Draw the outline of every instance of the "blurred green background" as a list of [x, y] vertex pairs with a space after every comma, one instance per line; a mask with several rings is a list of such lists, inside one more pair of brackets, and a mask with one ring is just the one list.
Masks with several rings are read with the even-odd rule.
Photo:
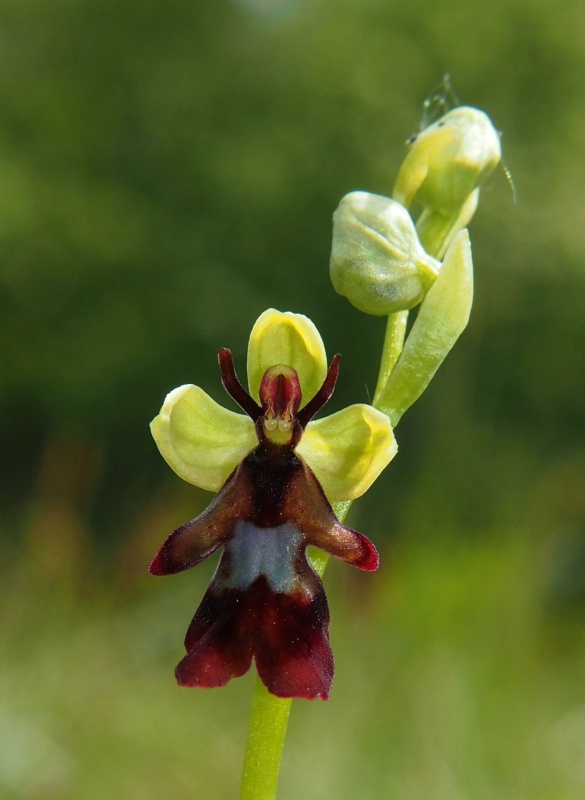
[[376, 576], [359, 575], [336, 563], [327, 572], [337, 673], [330, 703], [295, 703], [281, 782], [282, 800], [364, 797], [406, 800], [579, 800], [585, 795], [585, 268], [585, 99], [585, 7], [582, 2], [411, 0], [230, 0], [153, 3], [135, 0], [0, 0], [0, 311], [1, 499], [0, 796], [4, 798], [94, 800], [224, 799], [236, 797], [253, 681], [251, 674], [215, 692], [179, 690], [172, 679], [184, 633], [213, 568], [212, 563], [165, 581], [147, 576], [146, 565], [168, 532], [203, 508], [210, 497], [182, 483], [158, 456], [147, 427], [169, 389], [195, 381], [224, 403], [216, 366], [217, 349], [229, 345], [242, 372], [250, 326], [266, 306], [304, 312], [316, 322], [331, 353], [345, 356], [332, 411], [373, 394], [384, 322], [360, 314], [332, 292], [327, 273], [332, 213], [342, 195], [358, 188], [389, 195], [409, 136], [418, 125], [424, 99], [447, 70], [462, 101], [486, 110], [502, 133], [505, 158], [517, 184], [517, 204], [501, 171], [489, 180], [471, 229], [476, 271], [476, 300], [470, 326], [424, 396], [398, 427], [399, 454], [371, 492], [353, 507], [350, 522], [378, 543], [384, 562]]

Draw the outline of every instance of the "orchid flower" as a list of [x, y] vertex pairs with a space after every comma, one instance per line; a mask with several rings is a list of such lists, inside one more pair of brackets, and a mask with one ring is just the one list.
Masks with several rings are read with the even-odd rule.
[[314, 324], [305, 316], [271, 309], [263, 313], [253, 327], [248, 348], [248, 392], [238, 380], [229, 349], [220, 349], [219, 364], [223, 386], [246, 415], [221, 408], [199, 386], [183, 385], [169, 394], [151, 427], [158, 448], [170, 467], [187, 482], [218, 493], [204, 512], [169, 535], [150, 566], [152, 575], [170, 575], [195, 566], [223, 546], [220, 563], [188, 630], [185, 643], [187, 653], [175, 671], [180, 686], [217, 687], [247, 672], [253, 659], [267, 690], [280, 697], [328, 698], [334, 667], [328, 632], [329, 612], [323, 585], [307, 557], [306, 548], [312, 545], [364, 571], [378, 569], [378, 553], [367, 537], [339, 523], [330, 503], [352, 500], [366, 491], [397, 452], [397, 447], [388, 417], [367, 404], [357, 404], [317, 421], [312, 419], [333, 394], [339, 370], [339, 356], [334, 357], [328, 370], [323, 342]]

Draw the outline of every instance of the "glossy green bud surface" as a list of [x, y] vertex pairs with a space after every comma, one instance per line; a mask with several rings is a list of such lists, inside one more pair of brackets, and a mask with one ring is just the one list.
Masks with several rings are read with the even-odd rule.
[[421, 301], [438, 273], [440, 263], [426, 253], [419, 241], [415, 226], [407, 210], [398, 202], [383, 196], [362, 192], [353, 192], [343, 197], [333, 217], [333, 236], [330, 266], [331, 279], [335, 289], [361, 311], [375, 315], [385, 315], [401, 310], [411, 308]]

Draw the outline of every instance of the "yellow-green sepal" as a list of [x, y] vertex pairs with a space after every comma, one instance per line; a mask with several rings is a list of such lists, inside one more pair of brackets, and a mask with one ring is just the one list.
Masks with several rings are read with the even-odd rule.
[[397, 445], [388, 416], [370, 406], [363, 404], [356, 404], [316, 421], [309, 423], [296, 450], [314, 472], [330, 502], [336, 503], [355, 499], [366, 492], [397, 452]]
[[321, 387], [327, 373], [327, 361], [323, 341], [314, 323], [304, 315], [288, 312], [280, 312], [274, 309], [268, 309], [257, 320], [252, 330], [249, 341], [247, 365], [250, 394], [257, 401], [259, 397], [259, 389], [262, 378], [267, 369], [279, 364], [294, 367], [297, 373], [303, 396], [301, 403], [301, 407], [313, 397]]
[[151, 432], [161, 454], [172, 469], [184, 480], [203, 489], [216, 492], [220, 489], [233, 470], [258, 443], [253, 421], [248, 417], [228, 410], [219, 405], [199, 387], [192, 385], [182, 385], [168, 394], [159, 414], [151, 423]]
[[374, 398], [374, 405], [388, 415], [394, 427], [403, 414], [420, 396], [466, 326], [469, 318], [473, 297], [473, 267], [469, 237], [466, 229], [458, 234], [448, 250], [437, 279], [427, 294], [400, 355], [385, 385]]

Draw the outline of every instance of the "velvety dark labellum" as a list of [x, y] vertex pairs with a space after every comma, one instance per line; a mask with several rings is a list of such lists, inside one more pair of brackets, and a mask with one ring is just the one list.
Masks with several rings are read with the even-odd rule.
[[188, 653], [175, 670], [179, 684], [187, 686], [217, 687], [248, 671], [253, 658], [261, 679], [272, 693], [280, 697], [328, 698], [333, 675], [333, 661], [328, 632], [329, 612], [322, 582], [307, 560], [306, 549], [311, 544], [363, 570], [376, 570], [379, 555], [368, 538], [342, 525], [336, 518], [314, 474], [294, 450], [309, 419], [300, 416], [310, 405], [312, 414], [325, 403], [334, 389], [338, 359], [333, 363], [321, 391], [299, 413], [300, 392], [295, 372], [289, 367], [272, 367], [261, 391], [262, 406], [258, 406], [237, 381], [229, 351], [219, 353], [224, 386], [255, 421], [259, 439], [258, 447], [236, 468], [204, 513], [171, 533], [149, 568], [154, 575], [174, 574], [198, 564], [222, 545], [224, 549], [216, 572], [186, 635], [185, 646]]
[[213, 687], [225, 684], [232, 678], [244, 674], [249, 668], [253, 656], [261, 679], [272, 693], [281, 697], [327, 698], [333, 676], [334, 664], [328, 634], [329, 610], [322, 585], [311, 598], [301, 589], [286, 594], [274, 592], [265, 576], [260, 575], [246, 591], [233, 588], [218, 591], [214, 586], [208, 590], [189, 629], [186, 640], [187, 655], [177, 667], [176, 674], [179, 685]]

